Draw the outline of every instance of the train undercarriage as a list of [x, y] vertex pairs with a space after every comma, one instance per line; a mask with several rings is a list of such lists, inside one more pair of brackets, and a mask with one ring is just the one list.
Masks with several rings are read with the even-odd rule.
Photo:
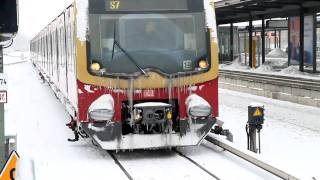
[[200, 144], [203, 139], [210, 131], [213, 126], [216, 122], [216, 119], [212, 117], [192, 117], [184, 119], [179, 119], [178, 100], [164, 101], [160, 100], [156, 101], [143, 102], [139, 101], [133, 101], [134, 106], [129, 106], [130, 102], [122, 102], [122, 117], [124, 117], [123, 121], [82, 122], [76, 127], [76, 123], [73, 123], [74, 128], [70, 128], [75, 131], [76, 137], [73, 141], [79, 140], [79, 134], [83, 137], [89, 137], [99, 146], [103, 149], [109, 150], [130, 149], [163, 148], [167, 148], [179, 146], [188, 146]]

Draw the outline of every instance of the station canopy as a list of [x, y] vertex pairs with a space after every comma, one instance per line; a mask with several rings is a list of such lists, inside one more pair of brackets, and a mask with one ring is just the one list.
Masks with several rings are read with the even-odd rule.
[[300, 16], [300, 9], [302, 6], [304, 10], [304, 14], [308, 14], [320, 12], [320, 0], [223, 0], [221, 1], [215, 2], [216, 16], [218, 24], [222, 24], [242, 22], [249, 21], [251, 15], [253, 20], [260, 20], [264, 16], [265, 19], [274, 18], [284, 18], [294, 16]]

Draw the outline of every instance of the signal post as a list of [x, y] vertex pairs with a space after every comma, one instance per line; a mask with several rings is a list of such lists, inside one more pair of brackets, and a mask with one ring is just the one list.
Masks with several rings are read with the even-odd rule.
[[18, 11], [18, 0], [0, 0], [0, 169], [5, 164], [6, 160], [6, 159], [9, 154], [6, 155], [5, 135], [4, 110], [4, 105], [7, 101], [6, 80], [4, 75], [3, 74], [3, 49], [8, 47], [12, 44], [14, 36], [15, 36], [18, 31], [18, 23], [17, 19]]
[[[4, 120], [4, 104], [2, 103], [0, 103], [0, 162], [1, 168], [5, 163], [6, 159], [5, 158], [5, 137]], [[3, 47], [4, 46], [0, 45], [0, 74], [4, 73], [3, 72]]]

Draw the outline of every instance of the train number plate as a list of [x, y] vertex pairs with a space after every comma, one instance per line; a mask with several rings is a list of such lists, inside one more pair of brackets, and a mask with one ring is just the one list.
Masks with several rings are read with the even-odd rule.
[[0, 91], [8, 90], [7, 89], [7, 79], [8, 79], [6, 75], [7, 74], [0, 73]]
[[153, 90], [144, 90], [143, 93], [144, 97], [154, 97], [155, 95], [155, 91]]

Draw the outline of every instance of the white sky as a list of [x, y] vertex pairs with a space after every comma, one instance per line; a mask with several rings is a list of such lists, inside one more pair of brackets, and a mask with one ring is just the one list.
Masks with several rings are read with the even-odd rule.
[[72, 0], [18, 0], [19, 6], [19, 28], [17, 37], [14, 40], [13, 49], [29, 49], [29, 44], [28, 40], [32, 39], [34, 36], [48, 24], [64, 10], [68, 6], [74, 1]]
[[62, 12], [64, 8], [65, 8], [72, 3], [72, 0], [19, 0], [19, 33], [23, 34], [29, 37], [33, 37], [35, 35], [51, 21]]

